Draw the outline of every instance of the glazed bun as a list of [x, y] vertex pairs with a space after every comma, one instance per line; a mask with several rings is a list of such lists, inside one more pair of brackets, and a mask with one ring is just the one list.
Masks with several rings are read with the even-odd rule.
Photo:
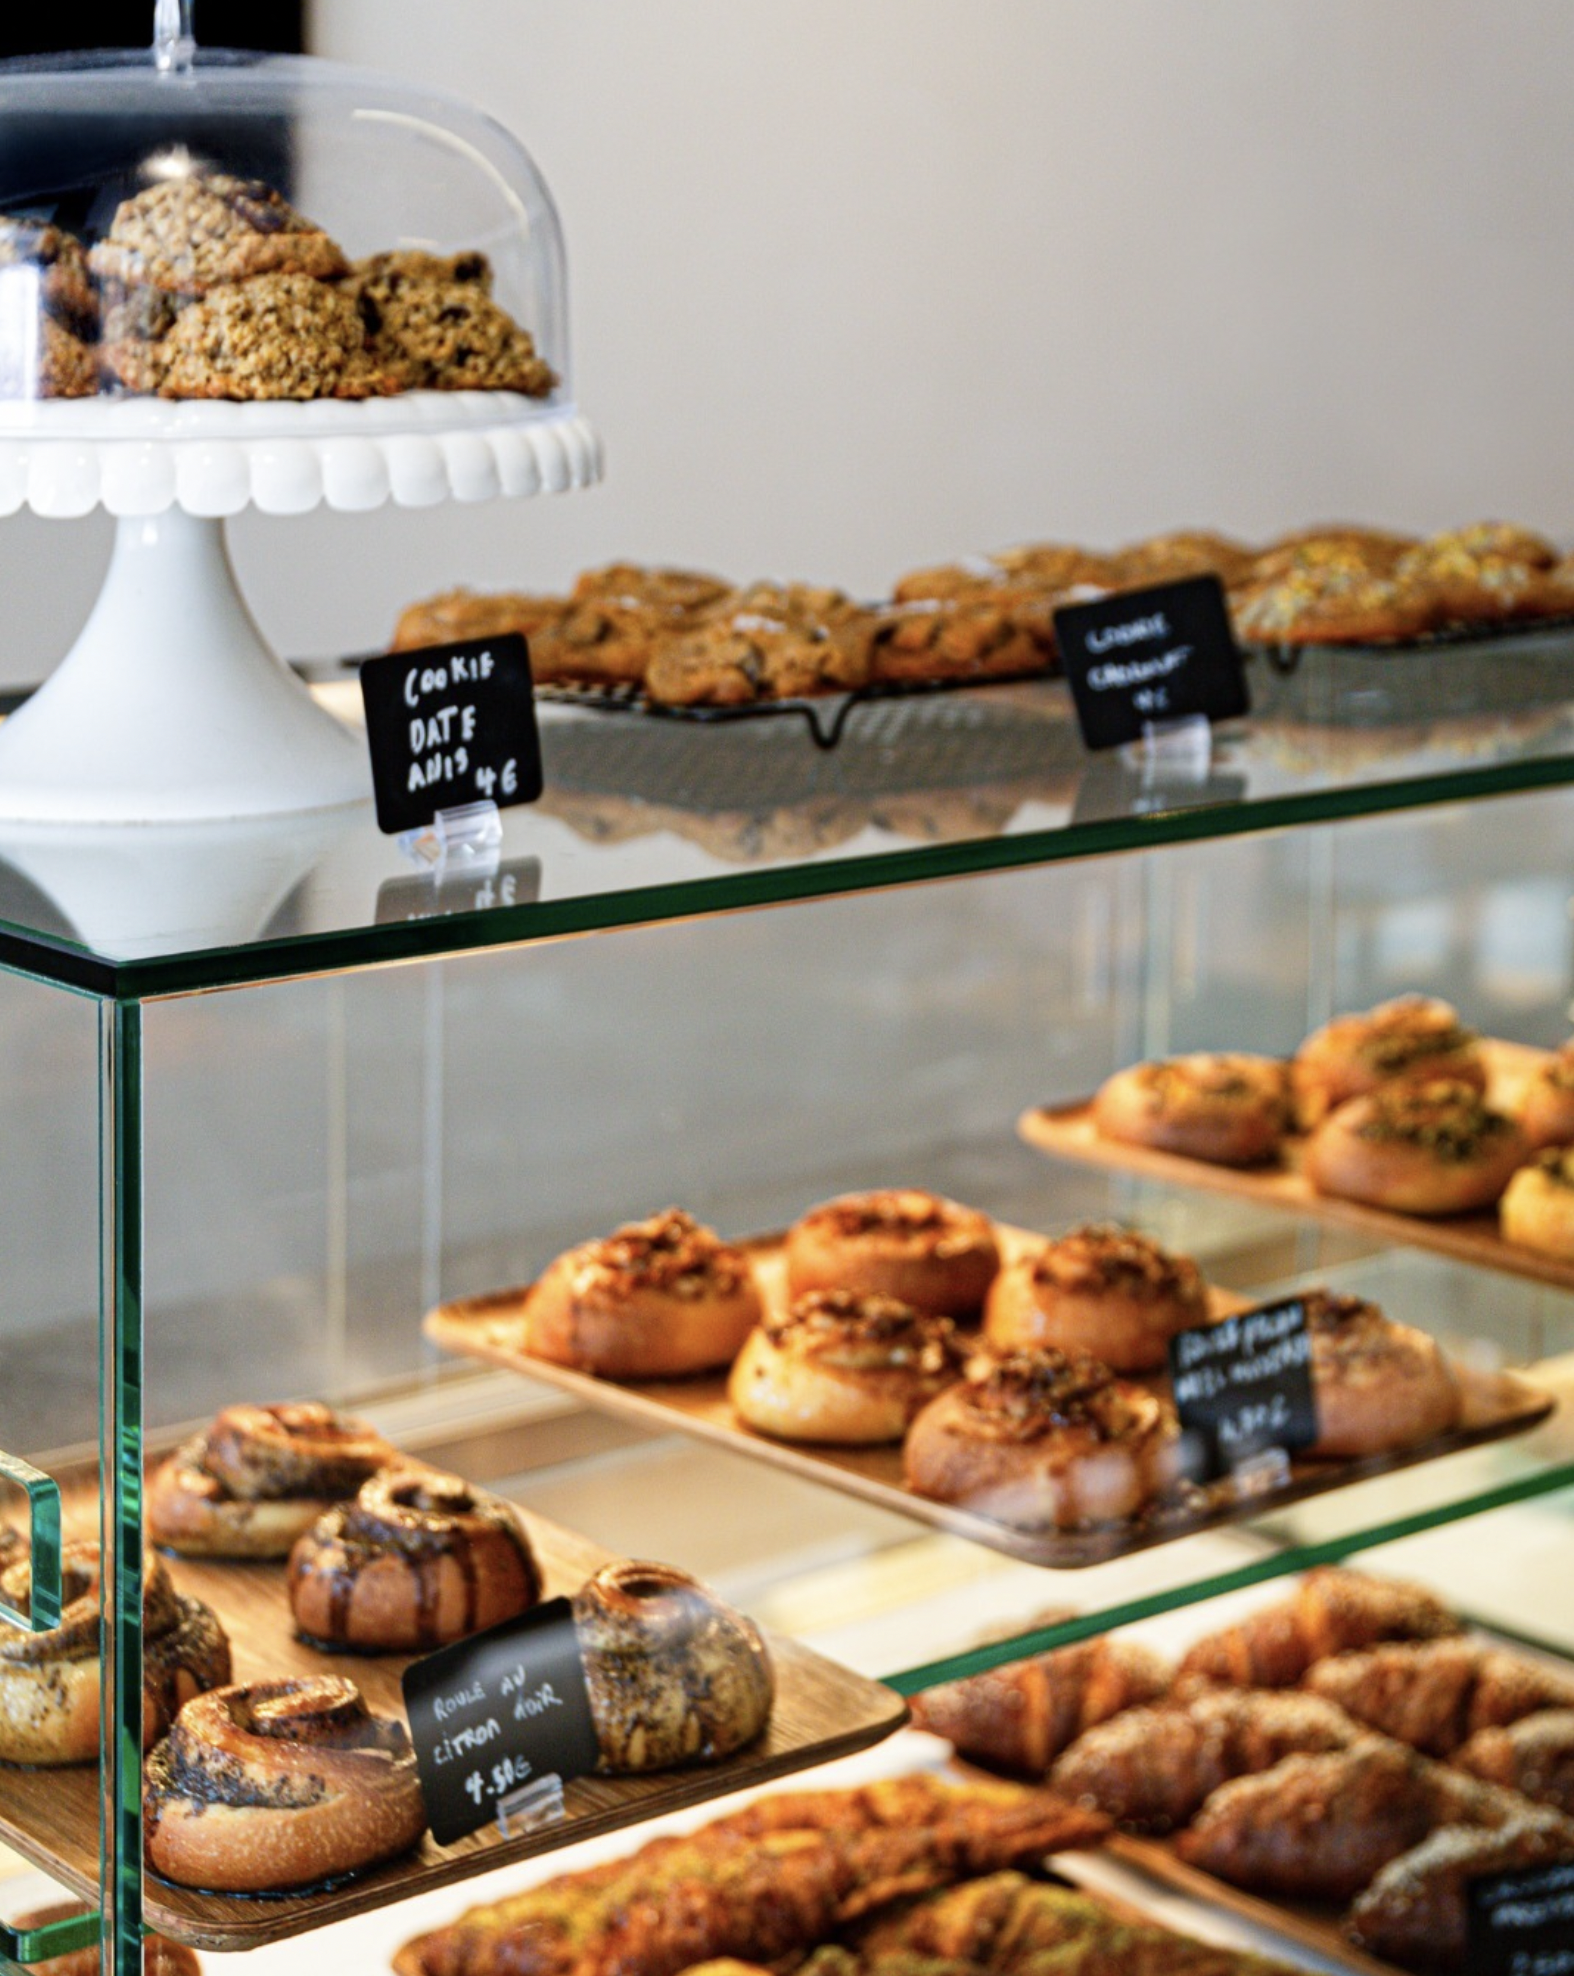
[[1290, 1074], [1297, 1118], [1303, 1129], [1311, 1130], [1330, 1112], [1354, 1097], [1364, 1096], [1396, 1081], [1421, 1082], [1445, 1080], [1485, 1090], [1486, 1072], [1476, 1034], [1461, 1024], [1455, 1010], [1444, 1001], [1409, 994], [1380, 1005], [1369, 1012], [1336, 1017], [1305, 1039], [1292, 1060]]
[[817, 1291], [838, 1290], [891, 1298], [920, 1310], [963, 1320], [975, 1320], [1001, 1261], [992, 1223], [980, 1212], [920, 1189], [894, 1188], [840, 1197], [809, 1210], [790, 1230], [785, 1241], [789, 1292], [793, 1299]]
[[1324, 1194], [1423, 1216], [1442, 1216], [1488, 1207], [1497, 1201], [1529, 1150], [1517, 1123], [1488, 1107], [1474, 1085], [1455, 1082], [1398, 1083], [1340, 1106], [1313, 1132], [1305, 1148], [1304, 1171], [1312, 1186]]
[[1536, 1154], [1530, 1163], [1514, 1174], [1503, 1195], [1500, 1208], [1502, 1234], [1506, 1241], [1551, 1256], [1574, 1260], [1574, 1147], [1547, 1147]]
[[1521, 1103], [1520, 1121], [1531, 1147], [1564, 1146], [1574, 1143], [1574, 1040], [1562, 1046], [1537, 1068], [1525, 1088]]
[[1109, 1139], [1230, 1166], [1255, 1166], [1278, 1156], [1289, 1121], [1288, 1076], [1285, 1064], [1261, 1056], [1211, 1053], [1139, 1064], [1115, 1074], [1098, 1089], [1091, 1110], [1098, 1133]]
[[1189, 1258], [1172, 1256], [1144, 1235], [1110, 1226], [1087, 1225], [1006, 1266], [991, 1288], [985, 1311], [985, 1337], [990, 1349], [1000, 1354], [1048, 1347], [1092, 1354], [1116, 1372], [1152, 1371], [1164, 1366], [1170, 1337], [1208, 1321], [1207, 1292], [1199, 1269]]
[[1460, 1396], [1453, 1372], [1436, 1342], [1421, 1330], [1389, 1320], [1377, 1306], [1356, 1297], [1315, 1289], [1303, 1293], [1312, 1345], [1312, 1373], [1320, 1436], [1307, 1453], [1315, 1457], [1357, 1459], [1412, 1446], [1449, 1430], [1459, 1423]]
[[733, 1366], [728, 1389], [733, 1408], [747, 1425], [779, 1439], [870, 1446], [899, 1441], [920, 1409], [961, 1374], [963, 1356], [951, 1319], [918, 1311], [891, 1298], [831, 1290], [800, 1296], [786, 1312], [768, 1311], [760, 1327], [751, 1333]]
[[761, 1301], [747, 1256], [675, 1207], [557, 1257], [527, 1295], [523, 1317], [525, 1350], [551, 1362], [611, 1377], [654, 1378], [687, 1375], [728, 1365], [762, 1315]]

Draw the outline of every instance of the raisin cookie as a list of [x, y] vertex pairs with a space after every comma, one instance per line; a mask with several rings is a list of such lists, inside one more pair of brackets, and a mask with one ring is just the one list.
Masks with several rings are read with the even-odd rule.
[[150, 287], [184, 296], [200, 296], [220, 285], [268, 274], [289, 274], [327, 281], [346, 275], [350, 267], [340, 248], [318, 225], [296, 212], [277, 190], [261, 182], [215, 172], [161, 181], [120, 204], [108, 234], [88, 257], [94, 273], [109, 289]]
[[218, 289], [183, 311], [165, 339], [146, 347], [149, 366], [158, 372], [157, 392], [170, 399], [299, 400], [385, 396], [397, 387], [368, 354], [360, 316], [353, 302], [330, 285], [299, 274], [267, 274]]
[[490, 268], [483, 255], [466, 255], [447, 262], [432, 256], [394, 253], [360, 264], [347, 287], [360, 313], [375, 360], [406, 390], [508, 390], [535, 397], [547, 396], [559, 380], [538, 352], [532, 338], [490, 295]]
[[91, 342], [96, 335], [98, 306], [83, 246], [75, 236], [52, 224], [0, 216], [0, 276], [7, 290], [24, 281], [36, 289], [37, 309], [83, 342]]

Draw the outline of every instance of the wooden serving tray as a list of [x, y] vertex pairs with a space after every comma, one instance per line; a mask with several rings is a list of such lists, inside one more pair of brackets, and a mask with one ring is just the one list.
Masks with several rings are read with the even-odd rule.
[[[768, 1635], [778, 1689], [771, 1721], [762, 1737], [746, 1751], [723, 1764], [631, 1777], [579, 1779], [566, 1786], [567, 1818], [543, 1829], [503, 1839], [495, 1823], [447, 1848], [426, 1837], [412, 1854], [322, 1891], [278, 1896], [225, 1896], [180, 1889], [148, 1872], [144, 1882], [145, 1917], [150, 1928], [198, 1948], [237, 1952], [277, 1941], [522, 1859], [774, 1779], [876, 1744], [907, 1721], [907, 1705], [889, 1689], [842, 1668], [788, 1639]], [[170, 1572], [179, 1589], [202, 1599], [216, 1609], [232, 1642], [236, 1681], [341, 1672], [356, 1682], [374, 1713], [404, 1719], [400, 1680], [407, 1656], [323, 1655], [295, 1639], [283, 1565], [253, 1565], [169, 1558]], [[99, 1899], [99, 1810], [96, 1767], [34, 1769], [0, 1765], [0, 1838], [92, 1903]], [[571, 1593], [613, 1556], [577, 1535], [527, 1512], [525, 1518], [543, 1571], [547, 1598]]]
[[[1386, 1243], [1425, 1248], [1475, 1266], [1491, 1268], [1574, 1290], [1574, 1261], [1545, 1255], [1503, 1240], [1495, 1209], [1434, 1219], [1392, 1211], [1321, 1194], [1307, 1181], [1301, 1166], [1304, 1138], [1291, 1135], [1282, 1164], [1251, 1168], [1234, 1168], [1105, 1138], [1094, 1126], [1090, 1100], [1064, 1105], [1031, 1108], [1019, 1118], [1018, 1133], [1031, 1146], [1050, 1155], [1180, 1187], [1201, 1187], [1362, 1231]], [[1491, 1101], [1512, 1110], [1527, 1078], [1548, 1053], [1508, 1042], [1485, 1040]]]
[[[1555, 1402], [1516, 1376], [1466, 1374], [1467, 1424], [1403, 1452], [1357, 1461], [1292, 1461], [1288, 1483], [1243, 1495], [1227, 1483], [1188, 1491], [1179, 1503], [1165, 1505], [1127, 1524], [1077, 1531], [1023, 1531], [966, 1508], [928, 1500], [905, 1487], [901, 1446], [858, 1448], [780, 1442], [757, 1432], [740, 1421], [728, 1401], [726, 1373], [650, 1381], [615, 1380], [572, 1370], [530, 1355], [518, 1345], [518, 1318], [528, 1286], [443, 1304], [426, 1317], [426, 1335], [450, 1351], [514, 1370], [573, 1394], [589, 1405], [662, 1432], [681, 1431], [930, 1524], [1027, 1562], [1053, 1569], [1083, 1568], [1231, 1522], [1257, 1517], [1299, 1500], [1531, 1428], [1550, 1414]], [[765, 1301], [778, 1306], [787, 1302], [782, 1237], [772, 1234], [745, 1241]], [[997, 1224], [996, 1235], [1006, 1261], [1042, 1244], [1044, 1237]], [[1213, 1288], [1209, 1290], [1216, 1319], [1250, 1307], [1247, 1299]]]

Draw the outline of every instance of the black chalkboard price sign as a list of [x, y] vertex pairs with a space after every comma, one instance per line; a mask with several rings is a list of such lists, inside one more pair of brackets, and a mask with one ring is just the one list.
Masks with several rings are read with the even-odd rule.
[[527, 1830], [563, 1817], [563, 1785], [595, 1770], [599, 1753], [570, 1601], [560, 1597], [518, 1619], [411, 1663], [403, 1675], [403, 1692], [430, 1826], [437, 1843], [446, 1845], [497, 1820]]
[[1188, 1453], [1197, 1453], [1195, 1480], [1231, 1473], [1274, 1448], [1290, 1452], [1315, 1442], [1318, 1430], [1311, 1366], [1311, 1340], [1303, 1301], [1289, 1298], [1178, 1334], [1169, 1343], [1169, 1365], [1173, 1395]]
[[379, 828], [389, 835], [426, 826], [441, 811], [492, 800], [501, 808], [535, 801], [542, 791], [542, 766], [527, 645], [521, 636], [509, 636], [392, 654], [362, 662], [360, 674]]
[[1240, 717], [1250, 711], [1242, 657], [1234, 639], [1222, 586], [1215, 576], [1203, 576], [1062, 607], [1054, 615], [1057, 640], [1085, 744], [1092, 751], [1139, 741], [1147, 730], [1200, 716], [1213, 723]]
[[1467, 1967], [1473, 1976], [1574, 1976], [1574, 1860], [1477, 1878], [1469, 1884]]

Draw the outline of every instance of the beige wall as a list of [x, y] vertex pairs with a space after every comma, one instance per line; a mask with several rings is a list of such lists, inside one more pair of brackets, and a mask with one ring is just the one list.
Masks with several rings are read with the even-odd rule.
[[[405, 597], [456, 580], [545, 584], [613, 553], [688, 559], [736, 573], [813, 573], [871, 591], [912, 562], [1041, 531], [1108, 539], [1192, 519], [1254, 531], [1344, 511], [1427, 525], [1486, 511], [1518, 512], [1574, 534], [1566, 348], [1574, 318], [1574, 164], [1565, 106], [1574, 67], [1574, 11], [1565, 0], [348, 0], [315, 0], [320, 51], [438, 82], [476, 98], [525, 137], [552, 182], [568, 230], [580, 395], [609, 442], [610, 482], [590, 497], [488, 509], [239, 526], [239, 557], [266, 626], [289, 652], [354, 649], [378, 638]], [[103, 528], [19, 522], [0, 527], [0, 577], [8, 602], [4, 673], [37, 671], [80, 608]]]

